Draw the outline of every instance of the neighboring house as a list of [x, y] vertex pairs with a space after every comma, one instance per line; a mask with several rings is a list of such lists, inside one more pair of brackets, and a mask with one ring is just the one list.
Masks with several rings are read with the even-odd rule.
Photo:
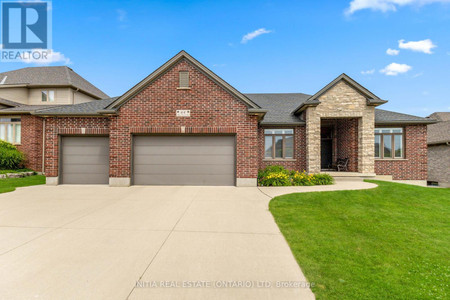
[[[63, 66], [55, 67], [42, 67], [26, 68], [0, 73], [0, 139], [5, 140], [18, 145], [19, 149], [27, 154], [29, 167], [38, 171], [42, 171], [42, 163], [38, 161], [42, 159], [42, 150], [36, 149], [37, 144], [42, 145], [42, 128], [37, 128], [39, 122], [35, 123], [31, 126], [23, 127], [22, 115], [28, 115], [35, 110], [64, 105], [71, 105], [89, 102], [95, 100], [107, 98], [108, 96], [96, 87], [76, 73], [70, 68]], [[27, 140], [23, 141], [24, 136]]]
[[120, 97], [85, 103], [44, 109], [31, 107], [21, 112], [22, 132], [22, 148], [30, 157], [30, 163], [36, 170], [45, 172], [48, 184], [108, 184], [112, 186], [145, 185], [223, 185], [256, 186], [258, 169], [275, 164], [302, 171], [315, 172], [330, 168], [338, 158], [349, 158], [348, 170], [365, 176], [388, 175], [401, 180], [427, 180], [427, 134], [426, 125], [433, 122], [427, 119], [374, 108], [386, 102], [375, 95], [346, 75], [341, 75], [314, 95], [299, 94], [245, 94], [241, 93], [185, 52], [182, 51]]
[[439, 123], [428, 125], [428, 182], [430, 183], [437, 184], [444, 187], [450, 187], [450, 112], [435, 112], [428, 117], [437, 120]]

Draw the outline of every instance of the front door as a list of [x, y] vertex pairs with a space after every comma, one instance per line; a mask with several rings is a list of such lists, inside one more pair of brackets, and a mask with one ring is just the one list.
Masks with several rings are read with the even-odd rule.
[[333, 127], [322, 127], [321, 130], [321, 169], [329, 169], [332, 167], [333, 145]]
[[321, 169], [330, 169], [332, 164], [332, 140], [330, 139], [325, 139], [321, 141]]

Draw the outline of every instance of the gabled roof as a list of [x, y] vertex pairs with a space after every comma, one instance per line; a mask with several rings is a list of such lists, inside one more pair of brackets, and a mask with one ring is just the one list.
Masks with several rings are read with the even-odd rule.
[[225, 81], [194, 58], [186, 52], [182, 50], [168, 61], [136, 85], [121, 96], [114, 102], [109, 105], [106, 110], [116, 110], [143, 89], [149, 84], [174, 65], [181, 60], [185, 59], [196, 67], [207, 76], [214, 81], [228, 92], [235, 96], [245, 104], [246, 104], [248, 108], [256, 110], [260, 109], [260, 107]]
[[376, 106], [386, 103], [387, 101], [381, 99], [377, 96], [361, 85], [346, 74], [344, 72], [340, 75], [315, 94], [311, 96], [304, 102], [297, 107], [293, 112], [294, 114], [298, 114], [305, 108], [309, 106], [317, 106], [321, 102], [317, 99], [334, 86], [340, 81], [344, 81], [364, 96], [366, 97], [367, 101], [367, 105], [371, 105]]
[[81, 91], [97, 99], [108, 98], [106, 94], [75, 72], [70, 68], [66, 66], [53, 66], [49, 67], [29, 67], [11, 71], [0, 73], [0, 88], [5, 87], [23, 86], [30, 87], [72, 87]]

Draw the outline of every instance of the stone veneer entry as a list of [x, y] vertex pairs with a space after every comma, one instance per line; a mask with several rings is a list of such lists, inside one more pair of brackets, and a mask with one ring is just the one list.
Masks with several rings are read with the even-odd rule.
[[306, 160], [307, 170], [312, 173], [320, 172], [321, 168], [321, 148], [320, 140], [321, 136], [321, 119], [358, 118], [358, 172], [371, 174], [375, 173], [374, 158], [374, 106], [368, 106], [366, 98], [344, 81], [341, 81], [320, 96], [319, 101], [321, 102], [318, 106], [306, 108]]

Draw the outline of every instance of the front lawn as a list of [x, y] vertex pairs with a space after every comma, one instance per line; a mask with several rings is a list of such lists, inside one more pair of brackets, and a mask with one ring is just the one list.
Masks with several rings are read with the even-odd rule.
[[45, 176], [41, 175], [34, 175], [36, 176], [31, 176], [19, 178], [12, 178], [0, 179], [0, 193], [4, 193], [13, 191], [17, 188], [15, 187], [20, 187], [36, 185], [44, 184], [45, 182]]
[[304, 193], [290, 194], [274, 198], [270, 203], [270, 209], [281, 231], [287, 240], [296, 259], [308, 280], [314, 284], [313, 291], [318, 299], [449, 299], [450, 261], [450, 189], [429, 188], [379, 181], [367, 181], [379, 184], [378, 188], [366, 190]]

